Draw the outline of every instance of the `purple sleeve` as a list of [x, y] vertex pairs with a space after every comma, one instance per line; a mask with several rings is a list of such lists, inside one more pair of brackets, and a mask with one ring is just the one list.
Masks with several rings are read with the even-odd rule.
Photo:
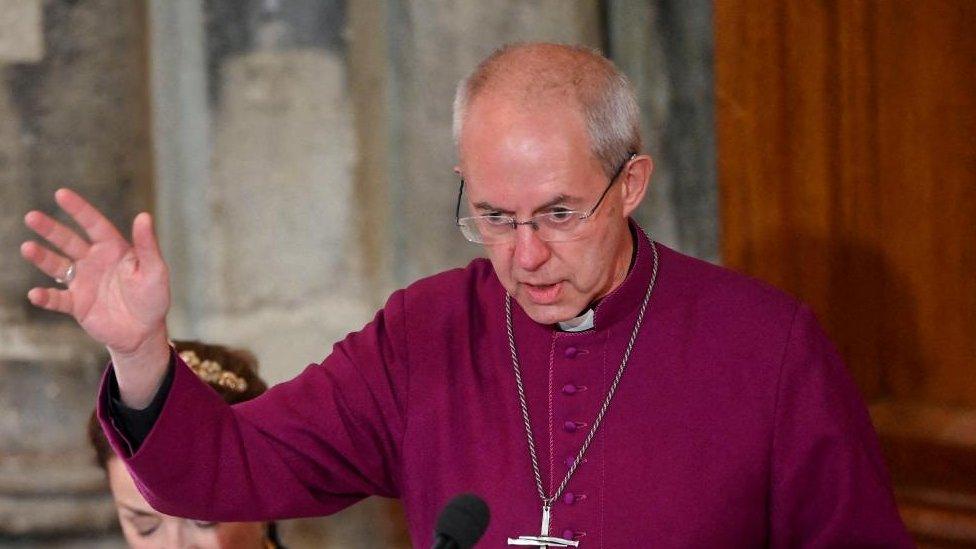
[[836, 351], [808, 309], [802, 306], [795, 315], [780, 374], [772, 450], [771, 509], [770, 522], [772, 547], [915, 547], [898, 514], [878, 441], [865, 406]]
[[98, 401], [98, 417], [114, 450], [122, 457], [147, 501], [159, 511], [173, 515], [213, 521], [247, 521], [331, 514], [369, 495], [399, 496], [399, 462], [407, 380], [402, 292], [396, 292], [371, 323], [334, 346], [332, 354], [320, 364], [309, 366], [292, 381], [278, 385], [254, 400], [230, 407], [181, 361], [177, 362], [172, 388], [150, 433], [134, 453], [114, 426], [105, 406], [105, 378]]

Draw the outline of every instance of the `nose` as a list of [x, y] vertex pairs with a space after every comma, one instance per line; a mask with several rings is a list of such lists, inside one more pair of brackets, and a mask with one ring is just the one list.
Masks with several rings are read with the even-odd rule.
[[533, 271], [539, 268], [549, 259], [551, 252], [547, 243], [539, 238], [535, 229], [530, 225], [520, 225], [515, 230], [515, 248], [514, 253], [515, 261], [518, 267], [526, 271]]
[[165, 531], [164, 540], [164, 547], [185, 549], [187, 538], [181, 520], [176, 519], [164, 522]]
[[190, 549], [197, 549], [199, 545], [198, 541], [188, 520], [174, 518], [167, 533], [165, 547], [169, 548]]

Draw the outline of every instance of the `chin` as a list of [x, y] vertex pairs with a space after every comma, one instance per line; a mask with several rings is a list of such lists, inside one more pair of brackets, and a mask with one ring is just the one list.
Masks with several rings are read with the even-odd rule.
[[542, 324], [554, 324], [574, 318], [577, 314], [579, 309], [567, 304], [540, 305], [523, 299], [516, 299], [516, 300], [528, 316], [537, 323]]

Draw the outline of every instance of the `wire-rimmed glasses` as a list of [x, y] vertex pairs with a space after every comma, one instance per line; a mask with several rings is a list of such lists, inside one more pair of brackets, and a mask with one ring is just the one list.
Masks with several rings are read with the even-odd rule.
[[495, 244], [509, 241], [514, 238], [518, 225], [529, 225], [541, 240], [548, 242], [562, 242], [574, 240], [580, 236], [579, 227], [594, 214], [615, 182], [629, 163], [637, 154], [633, 153], [622, 163], [610, 180], [594, 206], [587, 211], [561, 209], [536, 215], [519, 222], [515, 217], [501, 214], [492, 214], [459, 218], [462, 193], [465, 179], [461, 178], [456, 208], [456, 222], [465, 238], [471, 242], [481, 244]]

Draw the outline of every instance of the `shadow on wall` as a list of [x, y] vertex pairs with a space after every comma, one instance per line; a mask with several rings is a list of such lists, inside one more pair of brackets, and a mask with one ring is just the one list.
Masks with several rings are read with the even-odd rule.
[[855, 239], [837, 240], [799, 233], [787, 239], [772, 239], [750, 244], [744, 264], [753, 266], [751, 273], [783, 289], [811, 306], [840, 353], [866, 401], [918, 396], [927, 382], [923, 353], [918, 335], [917, 316], [918, 304], [906, 277], [876, 248], [869, 243]]

